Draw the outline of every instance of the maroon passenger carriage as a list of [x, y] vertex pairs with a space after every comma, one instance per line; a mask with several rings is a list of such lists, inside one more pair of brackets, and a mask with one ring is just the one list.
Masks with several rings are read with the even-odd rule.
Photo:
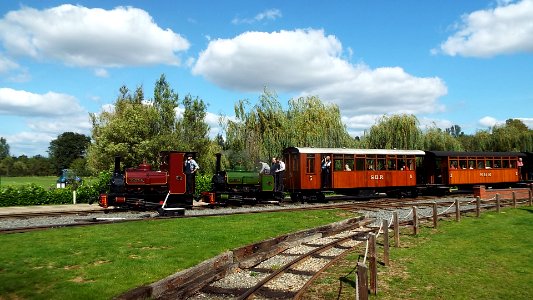
[[[357, 194], [361, 191], [382, 192], [396, 196], [403, 193], [410, 193], [413, 197], [417, 195], [416, 159], [425, 155], [425, 151], [417, 150], [356, 149], [334, 148], [320, 148], [290, 147], [283, 150], [286, 172], [284, 180], [285, 190], [291, 193], [292, 201], [302, 201], [311, 200], [324, 201], [326, 192], [334, 192], [342, 194]], [[330, 156], [332, 162], [329, 181], [330, 186], [323, 188], [321, 162], [325, 156]]]

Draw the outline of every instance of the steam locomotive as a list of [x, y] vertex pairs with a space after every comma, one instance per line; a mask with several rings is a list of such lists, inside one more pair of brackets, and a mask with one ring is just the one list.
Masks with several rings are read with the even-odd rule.
[[227, 170], [221, 170], [221, 153], [216, 154], [216, 170], [211, 182], [212, 186], [211, 190], [207, 192], [202, 192], [202, 201], [212, 206], [233, 204], [231, 205], [252, 204], [273, 200], [274, 201], [282, 201], [284, 197], [284, 192], [275, 192], [275, 183], [273, 174], [266, 174], [260, 173], [256, 170], [250, 171], [238, 166], [233, 169]]
[[116, 157], [114, 169], [109, 185], [109, 191], [106, 193], [101, 193], [99, 199], [99, 206], [106, 208], [110, 206], [117, 208], [159, 209], [160, 213], [171, 214], [183, 214], [185, 209], [189, 209], [193, 207], [194, 194], [186, 192], [187, 179], [184, 170], [184, 163], [187, 156], [191, 154], [194, 158], [195, 153], [190, 152], [170, 151], [162, 151], [159, 156], [160, 165], [158, 170], [153, 170], [151, 165], [143, 163], [134, 168], [128, 168], [121, 172], [120, 165], [120, 157]]

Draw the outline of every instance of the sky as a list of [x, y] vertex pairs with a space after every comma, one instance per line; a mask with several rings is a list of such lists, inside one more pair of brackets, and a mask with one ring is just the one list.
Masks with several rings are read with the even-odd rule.
[[[153, 86], [162, 74], [181, 100], [187, 95], [202, 99], [208, 106], [206, 120], [213, 136], [220, 132], [218, 117], [233, 118], [235, 102], [246, 98], [253, 106], [265, 89], [275, 92], [286, 110], [288, 100], [315, 95], [324, 102], [338, 105], [346, 128], [352, 136], [360, 136], [385, 115], [405, 113], [416, 115], [422, 130], [432, 126], [444, 129], [458, 124], [467, 135], [499, 125], [512, 118], [521, 120], [533, 130], [533, 0], [488, 0], [320, 1], [316, 0], [224, 1], [147, 1], [81, 0], [74, 2], [43, 0], [4, 1], [0, 2], [0, 137], [6, 139], [12, 156], [47, 156], [50, 142], [66, 131], [92, 136], [89, 115], [112, 109], [122, 85], [132, 90], [142, 86], [146, 99], [153, 99]], [[182, 111], [181, 107], [176, 110], [178, 117]]]

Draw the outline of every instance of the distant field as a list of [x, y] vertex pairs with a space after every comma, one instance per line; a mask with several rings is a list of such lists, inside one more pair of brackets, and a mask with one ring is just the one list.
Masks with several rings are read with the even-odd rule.
[[51, 187], [55, 187], [58, 177], [54, 176], [50, 176], [28, 177], [6, 177], [2, 176], [0, 179], [0, 186], [20, 186], [32, 184], [46, 188]]
[[[59, 177], [57, 176], [50, 176], [28, 177], [8, 177], [0, 176], [0, 187], [12, 186], [16, 186], [14, 187], [33, 184], [45, 188], [54, 187], [56, 186], [56, 182]], [[84, 182], [90, 182], [95, 178], [91, 177], [83, 178]]]

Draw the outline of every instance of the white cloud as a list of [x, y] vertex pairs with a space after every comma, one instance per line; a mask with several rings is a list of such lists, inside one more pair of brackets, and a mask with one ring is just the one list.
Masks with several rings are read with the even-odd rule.
[[478, 121], [479, 125], [487, 129], [493, 127], [494, 125], [501, 124], [505, 123], [505, 121], [498, 121], [496, 118], [488, 116], [485, 116]]
[[0, 55], [0, 73], [7, 73], [10, 71], [19, 69], [20, 67], [16, 62], [2, 55]]
[[533, 129], [533, 118], [515, 118], [521, 121], [527, 126], [529, 127], [527, 128]]
[[52, 92], [48, 92], [45, 94], [36, 94], [21, 90], [16, 90], [9, 88], [0, 88], [0, 114], [20, 116], [45, 117], [52, 117], [73, 115], [86, 112], [74, 97], [66, 94]]
[[16, 156], [25, 155], [29, 157], [32, 157], [36, 155], [40, 155], [47, 156], [46, 152], [51, 141], [57, 138], [57, 135], [46, 133], [23, 131], [13, 135], [9, 135], [5, 136], [5, 138], [10, 147], [10, 153]]
[[39, 10], [23, 6], [20, 10], [8, 12], [0, 22], [0, 41], [9, 54], [15, 56], [26, 56], [41, 60], [50, 59], [60, 61], [67, 65], [85, 67], [115, 67], [127, 65], [139, 65], [162, 64], [179, 65], [180, 59], [176, 56], [176, 52], [187, 50], [190, 45], [186, 39], [170, 30], [160, 28], [146, 11], [130, 7], [118, 7], [108, 10], [66, 4], [43, 10]]
[[239, 18], [237, 17], [232, 20], [233, 25], [234, 24], [241, 24], [243, 23], [247, 24], [251, 24], [256, 22], [260, 22], [264, 20], [274, 20], [282, 17], [282, 12], [278, 9], [268, 9], [258, 14], [252, 18]]
[[95, 76], [103, 78], [105, 78], [109, 77], [109, 74], [107, 70], [103, 68], [98, 68], [94, 70], [94, 72]]
[[441, 44], [439, 50], [435, 49], [431, 51], [435, 53], [441, 52], [445, 54], [453, 56], [457, 55], [479, 57], [491, 57], [497, 55], [523, 52], [528, 53], [533, 52], [533, 0], [524, 0], [514, 3], [510, 1], [500, 1], [499, 6], [493, 9], [482, 10], [476, 11], [462, 17], [462, 22], [457, 26], [461, 29]]
[[423, 130], [424, 129], [435, 127], [439, 128], [443, 130], [449, 128], [455, 124], [448, 120], [442, 119], [436, 119], [424, 117], [420, 118], [419, 117], [420, 126]]
[[242, 91], [262, 91], [265, 86], [277, 91], [299, 93], [303, 95], [318, 95], [323, 101], [336, 103], [348, 117], [358, 114], [414, 113], [425, 113], [443, 110], [443, 106], [437, 103], [437, 99], [447, 93], [447, 88], [443, 81], [438, 77], [421, 78], [407, 73], [400, 67], [385, 67], [373, 69], [363, 64], [352, 64], [342, 58], [343, 49], [339, 40], [333, 35], [325, 36], [323, 30], [299, 30], [267, 33], [265, 32], [246, 32], [232, 39], [220, 39], [212, 40], [204, 51], [199, 56], [192, 70], [193, 74], [200, 75], [222, 87]]

